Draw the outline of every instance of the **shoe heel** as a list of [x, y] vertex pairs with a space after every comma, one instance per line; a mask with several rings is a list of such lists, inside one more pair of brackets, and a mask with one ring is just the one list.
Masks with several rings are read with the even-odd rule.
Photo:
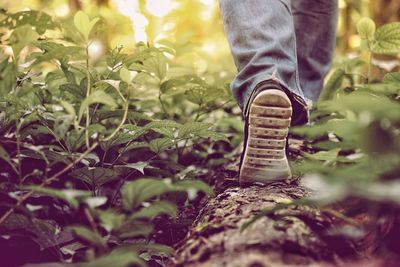
[[241, 185], [246, 185], [254, 182], [267, 183], [275, 181], [288, 180], [292, 177], [289, 164], [286, 154], [286, 145], [292, 113], [292, 105], [287, 95], [282, 90], [268, 89], [260, 92], [254, 99], [249, 108], [247, 133], [247, 140], [244, 149], [242, 161], [240, 168], [239, 181]]

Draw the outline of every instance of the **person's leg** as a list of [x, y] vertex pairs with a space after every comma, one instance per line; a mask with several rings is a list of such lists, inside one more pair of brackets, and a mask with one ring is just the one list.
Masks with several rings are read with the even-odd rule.
[[220, 0], [220, 6], [225, 28], [238, 71], [237, 75], [231, 85], [232, 91], [244, 113], [245, 125], [244, 147], [240, 165], [239, 180], [241, 184], [256, 182], [268, 183], [274, 180], [283, 180], [290, 179], [291, 175], [290, 169], [285, 151], [290, 124], [294, 125], [307, 123], [307, 111], [304, 96], [300, 87], [297, 64], [297, 55], [294, 23], [290, 8], [290, 0]]
[[315, 102], [317, 101], [323, 87], [323, 81], [330, 67], [335, 46], [337, 21], [338, 17], [338, 0], [291, 0], [292, 12], [293, 12], [296, 35], [297, 43], [298, 63], [300, 83], [305, 96]]
[[306, 122], [306, 113], [304, 96], [299, 82], [297, 64], [296, 44], [293, 17], [290, 10], [290, 0], [220, 0], [220, 7], [225, 29], [235, 62], [238, 69], [238, 73], [231, 85], [232, 92], [237, 100], [240, 107], [246, 112], [247, 105], [252, 94], [256, 88], [263, 87], [266, 81], [274, 81], [280, 84], [284, 88], [292, 102], [294, 111], [292, 123], [299, 124]]

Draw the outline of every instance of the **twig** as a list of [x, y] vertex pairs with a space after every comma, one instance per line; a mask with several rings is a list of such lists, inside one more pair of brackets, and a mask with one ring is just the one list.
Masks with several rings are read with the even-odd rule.
[[93, 231], [94, 231], [98, 233], [96, 224], [93, 217], [90, 212], [88, 208], [86, 207], [84, 210], [85, 215]]
[[337, 211], [330, 208], [321, 208], [321, 211], [325, 212], [337, 218], [342, 220], [347, 223], [354, 226], [359, 226], [359, 223], [356, 221], [341, 213]]
[[[18, 171], [19, 181], [21, 184], [22, 180], [22, 164], [21, 149], [21, 145], [20, 130], [21, 124], [18, 124], [16, 130], [16, 136], [17, 148], [18, 166]], [[22, 124], [22, 121], [21, 122]]]

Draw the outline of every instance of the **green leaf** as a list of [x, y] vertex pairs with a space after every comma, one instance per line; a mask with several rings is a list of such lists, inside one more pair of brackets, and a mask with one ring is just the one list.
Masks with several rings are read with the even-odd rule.
[[[97, 120], [102, 120], [112, 118], [121, 118], [124, 113], [124, 109], [117, 109], [115, 110], [98, 110], [94, 116], [99, 119]], [[128, 113], [128, 117], [126, 117], [130, 120], [137, 121], [135, 120], [142, 121], [151, 121], [154, 119], [153, 118], [144, 114], [140, 112], [133, 111], [129, 111]], [[125, 124], [124, 127], [126, 126]]]
[[116, 229], [112, 232], [121, 239], [128, 239], [142, 237], [148, 238], [153, 231], [154, 231], [154, 227], [151, 223], [147, 222], [143, 222], [136, 219], [126, 221], [122, 226], [117, 229]]
[[187, 139], [204, 138], [210, 138], [215, 141], [219, 141], [224, 140], [222, 141], [230, 142], [229, 141], [225, 135], [208, 129], [213, 126], [211, 124], [199, 122], [188, 122], [179, 129], [178, 137], [181, 138]]
[[[388, 98], [389, 97], [377, 95], [364, 92], [355, 92], [346, 96], [342, 96], [339, 100], [324, 103], [332, 110], [350, 110], [358, 114], [362, 112], [367, 112], [373, 116], [373, 118], [381, 118], [398, 119], [400, 113], [398, 112], [399, 108], [399, 103]], [[355, 124], [363, 123], [362, 120], [353, 122]]]
[[101, 147], [106, 151], [118, 145], [130, 143], [129, 142], [136, 139], [141, 136], [147, 132], [148, 131], [137, 126], [137, 130], [132, 130], [128, 132], [123, 132], [119, 133], [110, 140], [101, 142]]
[[372, 47], [372, 51], [377, 54], [395, 54], [400, 53], [400, 22], [397, 22], [393, 23], [387, 24], [379, 28], [378, 29], [375, 34], [375, 38], [376, 42]]
[[334, 147], [340, 147], [356, 149], [360, 144], [360, 136], [363, 132], [364, 128], [362, 124], [359, 122], [350, 121], [346, 120], [331, 120], [323, 124], [309, 126], [305, 126], [300, 128], [292, 129], [293, 132], [307, 137], [313, 139], [324, 136], [326, 136], [330, 133], [334, 133], [334, 134], [342, 139], [341, 142], [336, 142]]
[[2, 96], [6, 96], [12, 89], [16, 84], [18, 72], [17, 65], [13, 62], [9, 62], [8, 58], [5, 58], [4, 60], [0, 62], [0, 95]]
[[376, 26], [373, 20], [369, 19], [371, 18], [363, 17], [357, 24], [357, 30], [362, 39], [371, 39], [374, 37], [375, 29], [376, 31]]
[[64, 138], [69, 130], [70, 126], [73, 124], [75, 117], [74, 115], [63, 115], [57, 117], [54, 123], [54, 132], [55, 134], [57, 139], [60, 140], [64, 139]]
[[65, 98], [63, 99], [67, 98], [72, 99], [78, 101], [85, 99], [85, 93], [78, 85], [72, 84], [61, 84], [59, 88], [60, 91], [62, 96]]
[[98, 233], [84, 226], [70, 226], [69, 229], [72, 230], [75, 235], [81, 239], [102, 249], [107, 249], [107, 245], [105, 239]]
[[87, 204], [89, 208], [93, 208], [91, 209], [97, 208], [107, 203], [108, 198], [106, 197], [99, 196], [97, 197], [91, 197], [84, 200], [85, 203]]
[[167, 138], [159, 138], [151, 140], [149, 144], [149, 148], [154, 152], [156, 153], [160, 153], [166, 150], [167, 150], [173, 146], [174, 146], [174, 142], [170, 139], [172, 138], [165, 137]]
[[52, 59], [56, 59], [60, 61], [63, 75], [66, 76], [71, 84], [75, 84], [75, 79], [73, 75], [69, 69], [77, 65], [67, 65], [72, 60], [79, 60], [85, 56], [85, 52], [84, 48], [77, 46], [66, 46], [62, 44], [50, 42], [41, 41], [39, 42], [35, 42], [35, 45], [43, 51], [43, 52], [34, 57], [35, 61], [32, 66], [34, 66], [43, 62], [48, 62], [52, 60]]
[[168, 184], [161, 180], [147, 178], [147, 179], [143, 178], [132, 182], [127, 182], [123, 187], [121, 191], [124, 209], [128, 210], [132, 210], [142, 204], [142, 202], [149, 200], [155, 197], [160, 196], [169, 191], [170, 187]]
[[342, 69], [337, 69], [330, 75], [329, 79], [324, 87], [323, 91], [321, 93], [320, 100], [324, 101], [332, 99], [337, 91], [340, 87], [341, 86], [345, 76], [345, 71]]
[[166, 93], [172, 90], [177, 88], [182, 87], [185, 85], [194, 85], [205, 84], [205, 82], [199, 77], [192, 75], [185, 75], [183, 76], [175, 77], [165, 81], [160, 85], [160, 90], [162, 93]]
[[107, 79], [109, 80], [100, 80], [102, 81], [99, 81], [107, 84], [111, 86], [119, 92], [120, 92], [120, 87], [121, 81], [119, 80], [113, 80]]
[[329, 151], [322, 151], [312, 154], [305, 154], [305, 155], [307, 158], [316, 160], [332, 162], [336, 160], [338, 158], [340, 150], [342, 150], [339, 148], [334, 149]]
[[186, 82], [186, 80], [184, 79], [176, 78], [172, 78], [174, 79], [170, 79], [164, 82], [160, 85], [160, 89], [161, 93], [165, 93], [174, 88], [184, 85]]
[[188, 138], [196, 136], [198, 132], [206, 130], [208, 130], [211, 126], [212, 128], [212, 124], [207, 123], [195, 122], [189, 122], [185, 124], [179, 129], [178, 137], [183, 138]]
[[144, 65], [145, 70], [146, 70], [152, 75], [153, 75], [158, 78], [159, 81], [163, 81], [166, 76], [168, 68], [168, 64], [167, 59], [162, 53], [157, 53], [156, 56], [150, 58], [144, 61], [143, 65]]
[[185, 91], [185, 95], [187, 99], [191, 102], [195, 104], [200, 105], [204, 104], [205, 100], [204, 98], [205, 92], [205, 91], [204, 87], [200, 86], [196, 86], [192, 88]]
[[118, 179], [118, 173], [112, 169], [108, 169], [99, 167], [83, 167], [72, 172], [70, 175], [71, 176], [77, 179], [81, 180], [85, 182], [93, 188], [96, 188], [101, 186], [104, 184], [114, 180]]
[[309, 139], [316, 139], [323, 136], [327, 136], [332, 130], [331, 124], [332, 120], [327, 123], [311, 125], [307, 125], [299, 127], [295, 127], [290, 130], [291, 132], [305, 137]]
[[123, 165], [118, 165], [114, 167], [122, 167], [127, 168], [134, 169], [138, 171], [143, 174], [144, 174], [144, 168], [148, 166], [150, 164], [147, 162], [138, 162], [134, 163], [130, 163]]
[[113, 147], [118, 145], [125, 144], [130, 144], [132, 141], [137, 139], [141, 137], [148, 132], [148, 129], [131, 124], [127, 124], [122, 127], [123, 131], [119, 133], [110, 140], [105, 142], [101, 142], [101, 145], [104, 150], [108, 150]]
[[6, 150], [1, 146], [0, 147], [0, 159], [2, 159], [10, 165], [15, 172], [15, 173], [19, 173], [16, 167], [11, 160], [11, 159]]
[[13, 50], [14, 56], [17, 57], [22, 49], [26, 46], [30, 44], [40, 36], [29, 26], [27, 25], [21, 27], [14, 30], [11, 35], [9, 41], [11, 46]]
[[126, 153], [132, 150], [136, 149], [145, 148], [149, 146], [148, 143], [144, 142], [132, 142], [127, 146], [123, 147], [118, 150], [118, 153], [123, 154], [121, 153]]
[[177, 182], [173, 184], [173, 189], [177, 191], [185, 191], [187, 192], [191, 190], [200, 191], [210, 196], [214, 196], [215, 195], [213, 189], [208, 185], [202, 181], [198, 180], [189, 180], [185, 179], [187, 180], [182, 180]]
[[362, 90], [370, 92], [374, 94], [378, 94], [383, 95], [381, 94], [388, 95], [392, 95], [400, 93], [400, 89], [399, 82], [396, 83], [395, 78], [397, 77], [391, 77], [389, 75], [384, 83], [371, 83], [360, 87], [359, 90]]
[[95, 91], [88, 96], [82, 103], [79, 110], [78, 121], [80, 121], [85, 111], [91, 104], [98, 103], [104, 104], [109, 106], [114, 109], [117, 105], [114, 99], [108, 94], [103, 91], [99, 90]]
[[177, 213], [177, 209], [176, 205], [170, 202], [166, 201], [158, 201], [153, 203], [149, 206], [143, 208], [137, 212], [136, 211], [132, 217], [133, 218], [135, 219], [140, 218], [144, 218], [152, 220], [157, 216], [161, 214], [165, 214], [175, 218]]
[[70, 204], [74, 209], [78, 208], [79, 204], [78, 198], [85, 198], [90, 196], [90, 192], [86, 191], [76, 190], [62, 190], [49, 188], [40, 186], [36, 186], [32, 185], [33, 186], [25, 186], [24, 189], [33, 191], [34, 192], [45, 195], [57, 198], [65, 201]]
[[161, 121], [153, 121], [144, 126], [145, 129], [152, 130], [164, 128], [178, 128], [182, 125], [174, 121], [170, 120], [163, 120]]
[[103, 211], [102, 210], [98, 210], [99, 214], [99, 219], [100, 217], [101, 224], [106, 230], [110, 232], [114, 229], [120, 227], [123, 223], [124, 219], [124, 215], [114, 210], [110, 209], [109, 210]]
[[70, 116], [71, 114], [74, 118], [76, 115], [76, 113], [74, 107], [68, 102], [61, 100], [60, 99], [60, 103], [61, 105]]
[[174, 121], [168, 120], [164, 120], [162, 121], [155, 121], [151, 122], [144, 126], [144, 129], [151, 130], [161, 134], [167, 137], [172, 140], [175, 138], [177, 130], [182, 126], [178, 123]]
[[120, 77], [122, 80], [123, 81], [129, 84], [131, 83], [133, 78], [131, 74], [131, 70], [130, 72], [127, 68], [123, 67], [122, 69], [121, 67], [120, 73]]
[[385, 75], [383, 80], [385, 83], [389, 83], [400, 84], [400, 74], [399, 72], [395, 72], [393, 73], [389, 73]]
[[214, 141], [222, 141], [229, 142], [229, 140], [224, 134], [215, 132], [216, 131], [208, 130], [202, 130], [197, 133], [197, 136], [201, 138], [209, 138]]
[[79, 32], [83, 35], [86, 41], [89, 39], [89, 36], [94, 26], [99, 20], [99, 18], [94, 18], [91, 22], [87, 14], [82, 11], [78, 11], [75, 15], [74, 18], [74, 22], [75, 26]]
[[147, 265], [137, 254], [132, 251], [126, 250], [121, 250], [124, 248], [118, 248], [114, 250], [108, 255], [102, 256], [91, 261], [87, 263], [82, 263], [77, 266], [80, 267], [111, 267], [109, 266], [118, 267], [123, 267], [136, 266], [147, 267]]
[[47, 29], [55, 29], [56, 25], [50, 16], [42, 11], [28, 10], [30, 11], [25, 11], [19, 12], [12, 14], [7, 14], [6, 18], [0, 22], [0, 26], [4, 27], [8, 27], [10, 29], [15, 29], [27, 25], [33, 26], [38, 34], [44, 34]]

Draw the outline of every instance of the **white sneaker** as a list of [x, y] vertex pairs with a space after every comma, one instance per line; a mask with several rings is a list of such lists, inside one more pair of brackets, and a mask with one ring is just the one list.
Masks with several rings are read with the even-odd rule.
[[290, 100], [284, 91], [275, 89], [266, 89], [257, 94], [248, 109], [248, 114], [246, 118], [245, 129], [244, 149], [241, 162], [239, 177], [240, 184], [243, 185], [259, 182], [264, 184], [275, 181], [289, 180], [291, 177], [291, 172], [286, 153], [286, 146], [288, 133], [292, 115], [292, 106]]

